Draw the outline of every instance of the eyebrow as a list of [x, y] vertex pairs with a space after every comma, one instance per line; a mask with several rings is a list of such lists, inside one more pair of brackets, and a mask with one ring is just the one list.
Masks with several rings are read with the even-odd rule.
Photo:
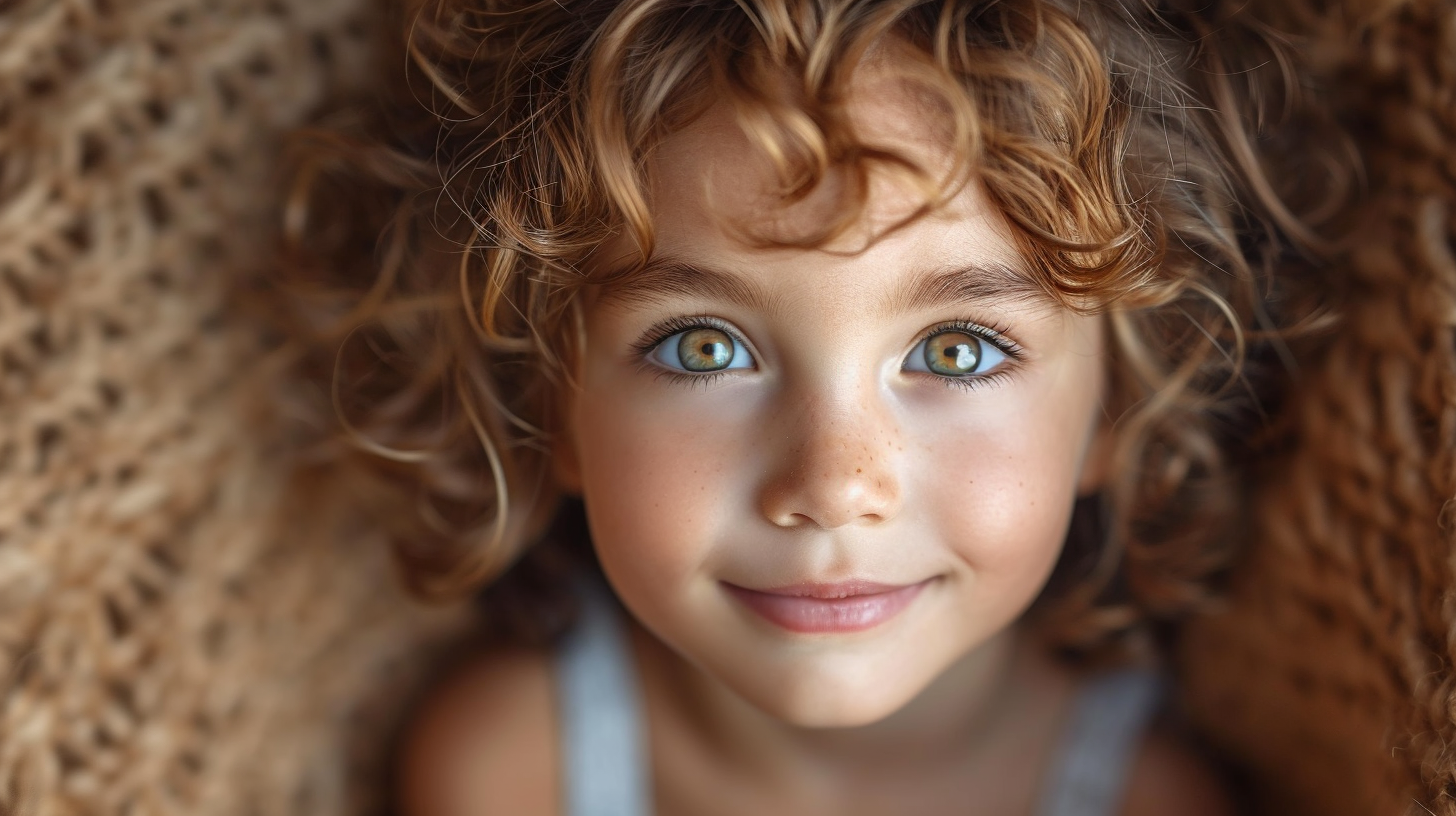
[[947, 267], [916, 275], [890, 295], [880, 306], [882, 316], [932, 309], [942, 306], [970, 303], [1026, 304], [1044, 306], [1060, 306], [1060, 302], [1044, 287], [1028, 275], [1005, 264], [994, 263], [985, 265], [972, 264]]
[[611, 304], [625, 307], [651, 305], [675, 299], [699, 299], [728, 302], [751, 310], [773, 311], [773, 299], [759, 285], [734, 274], [669, 258], [651, 259], [639, 269], [611, 274], [599, 291], [599, 304]]
[[[697, 299], [726, 302], [754, 311], [776, 312], [776, 299], [757, 284], [732, 273], [671, 258], [660, 258], [649, 261], [638, 270], [609, 276], [609, 280], [601, 285], [598, 303], [624, 307], [652, 305], [678, 299]], [[1000, 263], [984, 265], [972, 264], [950, 266], [915, 275], [881, 301], [876, 310], [880, 316], [899, 314], [964, 303], [1030, 303], [1038, 305], [1061, 305], [1046, 289], [1026, 274]]]

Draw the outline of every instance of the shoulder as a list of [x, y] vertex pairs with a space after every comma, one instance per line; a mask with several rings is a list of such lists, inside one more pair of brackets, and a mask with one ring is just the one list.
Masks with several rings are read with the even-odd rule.
[[1236, 812], [1228, 791], [1212, 764], [1184, 741], [1170, 734], [1153, 731], [1144, 740], [1131, 771], [1121, 816], [1164, 816], [1171, 813], [1183, 816], [1233, 816]]
[[559, 811], [556, 795], [556, 727], [550, 657], [544, 652], [514, 650], [492, 652], [474, 659], [447, 676], [424, 701], [408, 727], [402, 745], [399, 782], [400, 810], [403, 816], [490, 816], [494, 814], [551, 814]]

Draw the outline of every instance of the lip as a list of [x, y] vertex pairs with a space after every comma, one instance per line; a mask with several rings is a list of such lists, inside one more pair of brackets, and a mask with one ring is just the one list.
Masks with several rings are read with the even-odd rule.
[[764, 589], [751, 589], [724, 582], [725, 589], [742, 604], [769, 622], [791, 632], [802, 633], [845, 633], [869, 630], [889, 621], [903, 611], [933, 579], [928, 579], [914, 584], [894, 585], [858, 580], [830, 583], [803, 583]]

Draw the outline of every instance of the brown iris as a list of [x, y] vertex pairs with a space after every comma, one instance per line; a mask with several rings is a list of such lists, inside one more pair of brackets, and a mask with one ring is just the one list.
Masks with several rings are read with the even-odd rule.
[[981, 341], [974, 336], [961, 332], [950, 331], [937, 334], [929, 338], [926, 342], [924, 355], [927, 366], [932, 372], [947, 376], [963, 376], [973, 373], [977, 367], [982, 356]]
[[723, 370], [731, 363], [733, 355], [733, 339], [721, 330], [709, 328], [698, 328], [683, 333], [678, 342], [678, 357], [684, 368], [689, 371], [700, 372]]

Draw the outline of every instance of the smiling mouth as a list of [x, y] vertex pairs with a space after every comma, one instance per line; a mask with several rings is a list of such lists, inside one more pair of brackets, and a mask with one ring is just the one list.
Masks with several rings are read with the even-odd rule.
[[861, 581], [853, 581], [829, 584], [807, 583], [760, 590], [749, 589], [725, 582], [723, 586], [735, 599], [767, 621], [789, 631], [799, 633], [844, 633], [868, 630], [880, 625], [896, 616], [916, 598], [933, 578], [906, 585], [890, 585]]

